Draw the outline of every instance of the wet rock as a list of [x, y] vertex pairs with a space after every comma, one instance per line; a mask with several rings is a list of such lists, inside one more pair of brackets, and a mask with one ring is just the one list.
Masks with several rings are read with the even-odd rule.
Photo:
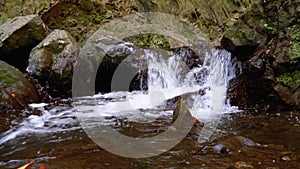
[[50, 94], [54, 97], [65, 95], [70, 95], [71, 86], [72, 82], [72, 75], [75, 62], [79, 53], [80, 49], [79, 45], [77, 43], [69, 33], [63, 30], [55, 30], [49, 35], [31, 51], [29, 61], [29, 65], [26, 70], [30, 74], [35, 76], [39, 79], [41, 83], [45, 85], [49, 85], [50, 90]]
[[29, 15], [27, 16], [17, 17], [6, 23], [0, 26], [0, 59], [12, 65], [22, 71], [25, 71], [28, 61], [29, 54], [32, 48], [44, 39], [48, 35], [48, 31], [46, 27], [43, 22], [38, 15]]
[[[241, 71], [237, 78], [231, 81], [229, 92], [229, 97], [231, 97], [232, 104], [242, 108], [264, 110], [300, 109], [298, 101], [299, 95], [298, 88], [300, 84], [297, 71], [300, 67], [300, 57], [299, 46], [300, 42], [299, 25], [299, 12], [296, 12], [300, 2], [296, 1], [287, 2], [283, 0], [278, 1], [266, 1], [255, 4], [251, 10], [241, 16], [237, 22], [229, 29], [225, 33], [221, 43], [224, 48], [232, 53], [240, 62], [242, 66]], [[276, 7], [277, 4], [281, 7]]]
[[29, 103], [37, 102], [41, 102], [37, 92], [35, 88], [23, 75], [20, 71], [13, 67], [2, 61], [0, 61], [0, 104], [1, 110], [6, 109], [14, 110], [27, 108]]
[[252, 45], [237, 45], [232, 42], [231, 39], [228, 38], [224, 36], [223, 37], [221, 40], [221, 46], [228, 51], [234, 56], [232, 57], [237, 57], [238, 60], [243, 61], [247, 60], [256, 52], [258, 44]]
[[279, 94], [283, 101], [289, 105], [294, 105], [296, 109], [300, 107], [300, 86], [295, 89], [291, 89], [288, 87], [282, 85], [283, 84], [279, 84], [281, 83], [277, 84], [273, 87], [275, 91]]
[[172, 119], [173, 123], [173, 127], [177, 128], [178, 129], [182, 127], [187, 128], [191, 129], [195, 121], [194, 116], [193, 118], [187, 106], [183, 101], [184, 100], [179, 100], [176, 107], [173, 112], [173, 117]]
[[130, 83], [129, 90], [130, 91], [147, 91], [148, 89], [148, 69], [144, 69], [146, 70], [139, 71], [133, 78]]
[[[186, 70], [191, 69], [198, 67], [203, 64], [205, 53], [202, 53], [198, 52], [197, 54], [197, 51], [207, 51], [208, 49], [203, 50], [199, 50], [199, 47], [196, 51], [193, 46], [192, 48], [186, 47], [177, 47], [179, 48], [174, 48], [162, 50], [154, 49], [139, 49], [142, 50], [147, 50], [149, 54], [150, 53], [157, 54], [155, 53], [160, 54], [166, 57], [166, 59], [171, 58], [169, 57], [174, 57], [179, 58], [178, 63], [182, 61], [184, 65], [183, 66]], [[146, 70], [139, 71], [134, 77], [131, 82], [129, 87], [129, 91], [146, 90], [148, 90], [148, 69], [144, 69]], [[202, 72], [195, 73], [194, 77], [197, 82], [201, 83], [208, 72], [207, 73], [204, 69]], [[204, 42], [200, 44], [198, 45], [203, 45], [204, 43]], [[209, 46], [207, 43], [205, 45]], [[145, 58], [146, 60], [150, 58]]]
[[237, 153], [244, 150], [247, 150], [247, 148], [257, 146], [257, 144], [252, 140], [248, 138], [241, 136], [228, 136], [224, 137], [214, 141], [208, 145], [204, 146], [201, 151], [203, 153], [212, 153], [223, 154], [221, 153], [228, 154]]
[[272, 110], [276, 111], [284, 109], [287, 105], [281, 98], [276, 91], [274, 91], [272, 87], [275, 84], [270, 80], [263, 79], [263, 77], [245, 73], [238, 76], [230, 82], [228, 93], [228, 97], [229, 97], [232, 105], [238, 105], [239, 108], [252, 110], [253, 109], [263, 111], [268, 111]]

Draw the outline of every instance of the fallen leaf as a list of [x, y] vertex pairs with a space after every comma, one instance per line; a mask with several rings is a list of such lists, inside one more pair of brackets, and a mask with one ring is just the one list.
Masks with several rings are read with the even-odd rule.
[[16, 94], [12, 93], [11, 95], [12, 97], [16, 97]]
[[40, 169], [46, 169], [46, 167], [45, 166], [41, 166], [41, 167], [38, 168]]
[[33, 160], [32, 162], [29, 163], [23, 166], [18, 168], [19, 169], [30, 169], [34, 164]]
[[196, 118], [194, 118], [194, 122], [197, 123], [201, 124], [200, 120], [199, 120]]

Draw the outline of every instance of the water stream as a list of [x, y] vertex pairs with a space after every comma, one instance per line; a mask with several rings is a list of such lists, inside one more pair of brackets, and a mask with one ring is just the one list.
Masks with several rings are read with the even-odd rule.
[[[238, 165], [251, 166], [255, 168], [260, 168], [289, 166], [294, 168], [300, 167], [298, 163], [300, 155], [299, 138], [300, 127], [299, 112], [290, 112], [275, 114], [262, 114], [243, 112], [230, 105], [230, 101], [225, 97], [229, 81], [235, 77], [235, 66], [231, 59], [230, 54], [225, 51], [215, 49], [207, 52], [203, 64], [191, 69], [182, 61], [179, 56], [163, 57], [158, 53], [154, 53], [149, 50], [145, 52], [148, 70], [148, 91], [135, 91], [131, 92], [121, 91], [78, 98], [71, 104], [66, 101], [62, 101], [57, 104], [31, 104], [32, 110], [23, 110], [21, 118], [14, 119], [9, 129], [2, 132], [0, 136], [0, 168], [14, 168], [34, 160], [40, 165], [45, 165], [47, 169], [56, 168], [170, 168], [230, 168]], [[182, 142], [170, 150], [158, 156], [139, 159], [132, 159], [119, 156], [109, 153], [91, 141], [82, 128], [82, 126], [96, 127], [100, 124], [110, 126], [122, 134], [133, 137], [149, 137], [157, 135], [167, 130], [172, 123], [173, 107], [168, 106], [168, 100], [178, 96], [186, 99], [186, 103], [192, 116], [198, 119], [202, 123], [194, 126]], [[218, 127], [214, 132], [206, 134], [202, 130], [206, 130], [212, 127], [204, 124], [217, 116], [221, 119], [216, 123]], [[277, 126], [289, 123], [284, 129]], [[202, 137], [201, 143], [198, 138]]]

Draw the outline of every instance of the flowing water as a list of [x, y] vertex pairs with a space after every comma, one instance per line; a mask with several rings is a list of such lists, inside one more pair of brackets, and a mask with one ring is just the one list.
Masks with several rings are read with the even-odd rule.
[[[62, 100], [57, 103], [45, 104], [31, 104], [32, 110], [23, 110], [19, 117], [12, 118], [2, 117], [6, 120], [11, 120], [10, 126], [1, 126], [0, 145], [0, 168], [16, 168], [31, 161], [36, 160], [36, 167], [44, 165], [47, 169], [82, 168], [165, 168], [173, 169], [180, 168], [299, 168], [300, 152], [299, 139], [300, 125], [299, 112], [266, 113], [248, 112], [239, 111], [236, 107], [232, 107], [226, 97], [226, 93], [229, 80], [235, 77], [235, 66], [227, 52], [219, 50], [208, 51], [205, 57], [203, 65], [190, 69], [181, 61], [180, 56], [162, 57], [159, 53], [155, 53], [146, 50], [145, 54], [148, 70], [148, 91], [137, 91], [131, 92], [121, 91], [80, 98], [76, 98], [71, 105], [68, 100]], [[101, 125], [110, 126], [120, 133], [132, 137], [150, 137], [160, 134], [169, 129], [172, 122], [174, 107], [168, 105], [168, 100], [181, 95], [193, 117], [199, 120], [201, 124], [196, 124], [182, 141], [170, 150], [157, 156], [137, 159], [119, 156], [106, 151], [92, 141], [82, 128], [87, 127], [92, 128]], [[213, 134], [210, 129], [215, 127]]]

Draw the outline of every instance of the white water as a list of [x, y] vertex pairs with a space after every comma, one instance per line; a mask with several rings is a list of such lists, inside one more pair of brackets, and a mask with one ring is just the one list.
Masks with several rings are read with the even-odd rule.
[[[11, 140], [32, 133], [38, 134], [47, 133], [56, 133], [80, 129], [75, 114], [82, 119], [86, 118], [92, 120], [90, 125], [99, 125], [99, 122], [107, 117], [125, 118], [131, 121], [143, 123], [148, 123], [160, 117], [165, 116], [172, 118], [172, 110], [165, 110], [164, 105], [167, 100], [186, 93], [197, 92], [192, 97], [194, 101], [189, 107], [191, 114], [201, 121], [204, 121], [214, 113], [221, 114], [228, 112], [236, 111], [236, 108], [232, 107], [226, 99], [226, 93], [229, 81], [234, 77], [235, 73], [234, 67], [231, 62], [230, 54], [224, 51], [215, 50], [207, 52], [204, 64], [191, 70], [181, 60], [179, 56], [174, 56], [167, 58], [157, 53], [145, 50], [145, 56], [148, 62], [148, 92], [141, 91], [137, 92], [115, 92], [104, 94], [99, 94], [91, 97], [87, 97], [77, 100], [74, 107], [68, 110], [58, 110], [60, 107], [49, 110], [44, 110], [43, 107], [46, 104], [39, 105], [34, 103], [31, 107], [39, 109], [43, 112], [39, 115], [31, 115], [23, 120], [23, 122], [14, 125], [7, 131], [0, 135], [0, 146]], [[203, 72], [208, 72], [202, 76], [201, 83], [196, 83], [195, 74]], [[199, 90], [204, 91], [204, 95], [197, 94]], [[104, 121], [109, 124], [109, 120]]]

